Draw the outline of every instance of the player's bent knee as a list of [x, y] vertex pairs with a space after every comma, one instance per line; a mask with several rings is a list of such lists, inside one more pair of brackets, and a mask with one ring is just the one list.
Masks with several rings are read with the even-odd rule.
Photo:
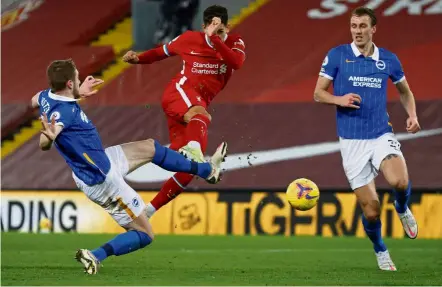
[[184, 116], [184, 121], [187, 123], [194, 117], [198, 115], [202, 115], [206, 116], [211, 122], [212, 118], [211, 115], [207, 112], [205, 108], [199, 106], [197, 107], [192, 107]]
[[365, 204], [361, 204], [365, 218], [370, 222], [376, 221], [380, 216], [380, 202], [376, 200], [372, 200], [374, 201], [366, 202]]
[[140, 238], [140, 248], [144, 248], [145, 247], [151, 243], [152, 243], [153, 239], [154, 239], [152, 234], [152, 236], [149, 235], [145, 232], [141, 231], [137, 231], [138, 235]]
[[154, 239], [154, 235], [153, 231], [149, 228], [145, 227], [137, 227], [137, 228], [133, 230], [137, 231], [137, 232], [141, 239], [145, 240], [147, 243], [147, 240], [150, 240], [147, 244], [151, 243]]
[[140, 145], [140, 152], [144, 155], [148, 157], [153, 157], [155, 154], [155, 141], [152, 139], [148, 139], [143, 141], [142, 140], [142, 145]]
[[392, 183], [393, 188], [397, 190], [405, 190], [409, 187], [408, 186], [409, 183], [408, 178], [403, 177], [405, 178], [399, 178]]
[[367, 221], [372, 222], [377, 221], [380, 216], [380, 212], [379, 212], [375, 210], [371, 210], [364, 213], [365, 218], [366, 216]]

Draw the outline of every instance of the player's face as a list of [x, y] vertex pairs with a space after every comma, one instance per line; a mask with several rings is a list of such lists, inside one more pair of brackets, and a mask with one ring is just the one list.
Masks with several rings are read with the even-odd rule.
[[80, 83], [79, 74], [78, 70], [76, 70], [75, 75], [75, 81], [74, 79], [72, 87], [74, 98], [80, 98], [80, 93], [79, 91], [80, 87]]
[[227, 25], [226, 27], [224, 24], [221, 24], [221, 28], [217, 31], [217, 35], [223, 40], [224, 40], [229, 30]]
[[364, 15], [360, 17], [359, 16], [355, 16], [351, 17], [351, 32], [353, 40], [357, 46], [362, 47], [366, 45], [368, 43], [372, 41], [373, 35], [374, 34], [376, 30], [376, 26], [372, 26], [370, 17], [368, 15]]
[[[220, 24], [220, 29], [218, 29], [217, 34], [222, 40], [224, 40], [226, 36], [229, 31], [229, 25]], [[204, 23], [203, 25], [203, 29], [206, 33], [206, 30], [209, 25], [210, 24], [205, 25]]]

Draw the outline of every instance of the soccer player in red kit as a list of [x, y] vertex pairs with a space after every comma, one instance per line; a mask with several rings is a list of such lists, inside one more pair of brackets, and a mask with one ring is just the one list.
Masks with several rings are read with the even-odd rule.
[[[149, 64], [177, 55], [181, 56], [183, 63], [182, 69], [167, 86], [162, 99], [162, 106], [168, 120], [169, 133], [171, 144], [170, 148], [179, 151], [190, 158], [198, 162], [204, 161], [203, 153], [205, 152], [207, 143], [207, 131], [212, 118], [207, 109], [213, 99], [226, 85], [234, 70], [241, 68], [245, 59], [245, 44], [239, 35], [228, 34], [228, 13], [226, 8], [218, 5], [214, 5], [207, 8], [203, 13], [204, 23], [204, 32], [194, 31], [187, 31], [164, 46], [158, 47], [139, 54], [132, 51], [127, 52], [123, 58], [124, 61], [133, 64]], [[191, 181], [194, 176], [184, 173], [177, 173], [165, 183], [160, 191], [147, 207], [147, 213], [150, 217], [160, 208], [182, 192]], [[228, 144], [224, 143], [218, 147], [226, 152]]]

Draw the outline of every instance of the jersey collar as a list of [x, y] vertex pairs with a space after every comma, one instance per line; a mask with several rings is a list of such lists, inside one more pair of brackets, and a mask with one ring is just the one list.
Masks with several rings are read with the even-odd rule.
[[[373, 43], [374, 49], [374, 51], [372, 55], [370, 56], [373, 60], [378, 61], [379, 61], [379, 50], [377, 46]], [[355, 56], [358, 57], [363, 54], [358, 50], [358, 49], [355, 43], [353, 42], [352, 41], [351, 46], [352, 50]]]
[[[212, 48], [214, 48], [214, 47], [211, 43], [209, 36], [206, 34], [205, 35], [205, 39], [207, 44]], [[228, 34], [226, 34], [223, 40], [224, 43], [227, 39], [228, 37]]]
[[68, 102], [74, 102], [79, 101], [76, 99], [68, 97], [55, 94], [50, 91], [49, 91], [48, 95], [50, 96], [48, 97], [54, 100]]

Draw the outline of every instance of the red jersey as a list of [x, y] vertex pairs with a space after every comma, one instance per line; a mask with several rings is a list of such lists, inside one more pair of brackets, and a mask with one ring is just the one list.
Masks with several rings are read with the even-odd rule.
[[204, 32], [187, 31], [164, 46], [153, 49], [139, 55], [140, 63], [149, 63], [166, 58], [170, 56], [180, 55], [183, 61], [183, 66], [180, 72], [174, 77], [169, 85], [175, 85], [184, 83], [188, 84], [209, 104], [213, 99], [226, 85], [234, 70], [239, 69], [242, 65], [245, 59], [245, 46], [244, 42], [239, 35], [231, 34], [227, 35], [223, 42], [219, 36], [208, 37]]

